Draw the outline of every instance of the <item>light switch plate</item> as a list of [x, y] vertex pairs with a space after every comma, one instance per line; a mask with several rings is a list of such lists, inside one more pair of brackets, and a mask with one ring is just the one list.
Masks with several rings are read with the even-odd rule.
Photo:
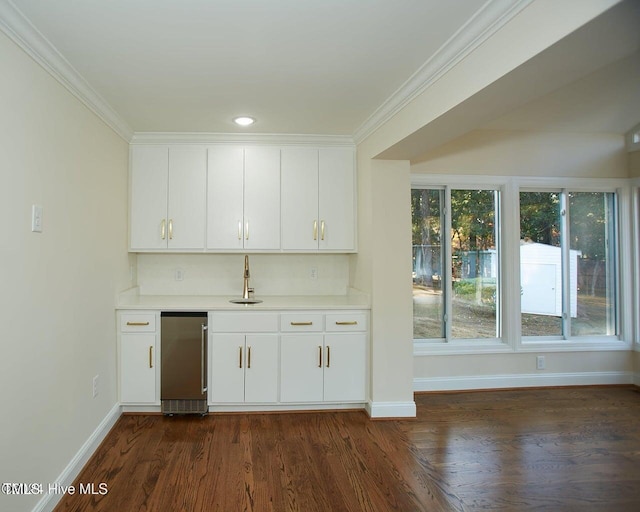
[[32, 207], [32, 220], [31, 231], [40, 233], [42, 232], [43, 216], [43, 206], [33, 204]]

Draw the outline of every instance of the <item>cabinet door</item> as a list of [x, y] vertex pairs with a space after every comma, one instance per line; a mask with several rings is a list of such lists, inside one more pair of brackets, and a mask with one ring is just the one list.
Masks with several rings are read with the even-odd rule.
[[167, 229], [168, 160], [168, 147], [152, 146], [134, 146], [131, 151], [131, 178], [130, 217], [130, 249], [135, 250], [151, 250], [166, 249], [168, 240]]
[[280, 368], [281, 382], [281, 391], [280, 402], [320, 402], [323, 398], [323, 335], [281, 335], [281, 364]]
[[242, 147], [234, 146], [214, 146], [209, 148], [208, 159], [208, 170], [207, 227], [207, 249], [242, 249], [244, 236], [243, 215], [243, 183], [244, 151]]
[[120, 350], [120, 396], [121, 402], [134, 403], [156, 403], [156, 336], [154, 332], [147, 334], [122, 334]]
[[210, 334], [210, 357], [209, 364], [210, 372], [209, 401], [214, 402], [227, 402], [240, 403], [244, 401], [245, 342], [243, 334]]
[[245, 402], [263, 403], [268, 402], [277, 402], [278, 398], [278, 334], [268, 334], [264, 335], [246, 335], [245, 391], [244, 398]]
[[283, 250], [317, 250], [319, 229], [318, 220], [318, 150], [306, 148], [282, 148], [281, 153], [281, 208], [282, 246]]
[[319, 150], [319, 250], [342, 251], [350, 251], [355, 250], [355, 181], [354, 150], [350, 148], [324, 148]]
[[244, 183], [244, 249], [276, 250], [280, 248], [280, 149], [271, 147], [246, 147], [245, 152]]
[[324, 401], [364, 401], [366, 397], [366, 334], [326, 334], [325, 338], [324, 381]]
[[205, 245], [206, 195], [206, 172], [207, 160], [205, 147], [171, 147], [169, 151], [168, 209], [167, 232], [169, 249], [204, 249]]

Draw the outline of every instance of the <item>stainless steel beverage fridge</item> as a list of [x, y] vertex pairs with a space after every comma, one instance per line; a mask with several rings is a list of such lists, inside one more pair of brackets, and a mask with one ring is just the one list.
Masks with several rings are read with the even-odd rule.
[[162, 413], [167, 415], [180, 414], [199, 414], [203, 415], [208, 412], [207, 395], [207, 312], [161, 312], [161, 395]]

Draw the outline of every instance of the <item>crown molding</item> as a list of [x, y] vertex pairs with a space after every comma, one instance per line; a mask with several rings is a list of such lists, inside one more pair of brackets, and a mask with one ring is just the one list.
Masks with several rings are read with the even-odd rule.
[[308, 134], [280, 134], [258, 133], [218, 133], [196, 132], [135, 132], [132, 137], [130, 143], [138, 145], [147, 144], [245, 144], [268, 145], [309, 146], [337, 146], [356, 147], [352, 136]]
[[112, 130], [126, 141], [130, 141], [133, 131], [126, 122], [108, 103], [101, 95], [96, 92], [82, 76], [29, 20], [22, 13], [10, 0], [0, 0], [0, 28], [5, 34], [72, 94], [109, 126]]
[[357, 144], [361, 143], [414, 99], [426, 90], [457, 64], [484, 42], [534, 0], [489, 0], [484, 6], [444, 43], [442, 47], [428, 60], [367, 119], [355, 132], [353, 137]]

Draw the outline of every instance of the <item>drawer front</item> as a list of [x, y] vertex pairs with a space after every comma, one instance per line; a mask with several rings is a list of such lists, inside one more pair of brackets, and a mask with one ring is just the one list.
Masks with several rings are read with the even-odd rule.
[[240, 332], [244, 333], [257, 332], [278, 332], [278, 314], [267, 312], [261, 313], [249, 312], [214, 312], [209, 314], [211, 321], [209, 327], [209, 332]]
[[120, 316], [120, 328], [121, 332], [156, 332], [156, 315], [153, 313], [138, 313], [132, 312], [130, 313], [122, 313]]
[[334, 332], [338, 331], [342, 332], [357, 331], [366, 331], [368, 326], [367, 316], [366, 313], [360, 312], [355, 312], [353, 313], [334, 313], [326, 315], [326, 321], [325, 330], [328, 332]]
[[281, 332], [319, 332], [323, 331], [323, 325], [324, 315], [319, 313], [285, 313], [281, 315]]

